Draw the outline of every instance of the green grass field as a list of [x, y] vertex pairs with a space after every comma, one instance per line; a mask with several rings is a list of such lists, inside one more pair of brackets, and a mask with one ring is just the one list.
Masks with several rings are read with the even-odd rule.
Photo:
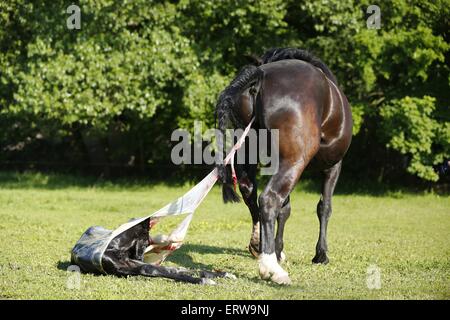
[[[333, 203], [334, 210], [329, 227], [330, 264], [317, 266], [311, 263], [318, 234], [318, 223], [315, 210], [319, 195], [300, 185], [291, 197], [293, 211], [286, 228], [285, 249], [288, 259], [284, 265], [293, 280], [289, 288], [259, 280], [256, 261], [251, 257], [246, 249], [251, 229], [250, 216], [244, 204], [222, 205], [220, 189], [216, 186], [196, 212], [184, 246], [173, 254], [165, 264], [192, 268], [221, 269], [234, 273], [238, 280], [218, 279], [216, 286], [202, 286], [142, 277], [122, 278], [81, 274], [80, 289], [69, 289], [67, 284], [73, 274], [66, 271], [70, 263], [70, 250], [85, 230], [93, 224], [114, 228], [132, 218], [151, 213], [189, 190], [190, 185], [173, 186], [162, 184], [94, 182], [85, 179], [57, 175], [0, 173], [0, 299], [15, 299], [450, 299], [450, 197], [433, 194], [395, 192], [339, 194], [339, 186]], [[378, 291], [367, 287], [368, 268], [373, 265], [380, 269], [381, 287]], [[161, 230], [173, 227], [178, 220], [167, 219]]]

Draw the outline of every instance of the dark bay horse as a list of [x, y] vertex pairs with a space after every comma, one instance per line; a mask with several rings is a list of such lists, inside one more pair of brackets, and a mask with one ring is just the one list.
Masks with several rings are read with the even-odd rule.
[[[323, 172], [324, 177], [321, 197], [317, 206], [317, 213], [320, 225], [320, 231], [313, 263], [328, 263], [327, 250], [327, 225], [332, 211], [331, 200], [341, 169], [342, 160], [351, 142], [352, 132], [352, 121], [351, 110], [347, 99], [339, 87], [333, 74], [323, 62], [306, 51], [293, 48], [276, 48], [268, 51], [251, 65], [244, 67], [226, 89], [221, 93], [216, 108], [219, 129], [223, 132], [229, 124], [236, 128], [246, 126], [255, 116], [254, 128], [279, 129], [279, 168], [257, 198], [256, 175], [256, 164], [236, 164], [236, 173], [241, 194], [250, 211], [254, 223], [249, 248], [253, 255], [258, 257], [260, 277], [282, 284], [290, 284], [288, 273], [278, 264], [285, 258], [283, 251], [283, 235], [285, 223], [290, 214], [290, 194], [306, 167], [313, 166]], [[219, 175], [223, 183], [223, 193], [224, 201], [239, 201], [239, 196], [233, 191], [230, 169], [219, 165]], [[275, 224], [277, 220], [277, 229], [275, 234]]]

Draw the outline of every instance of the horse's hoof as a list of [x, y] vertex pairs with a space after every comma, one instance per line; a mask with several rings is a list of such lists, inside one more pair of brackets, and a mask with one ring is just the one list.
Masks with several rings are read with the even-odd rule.
[[288, 274], [278, 263], [275, 253], [269, 254], [264, 254], [264, 253], [259, 256], [259, 273], [261, 278], [265, 280], [270, 279], [278, 283], [278, 281], [283, 282], [287, 281], [289, 279]]
[[264, 268], [261, 268], [260, 266], [259, 270], [259, 274], [261, 279], [266, 280], [270, 279], [271, 275], [271, 274], [268, 269]]
[[207, 278], [201, 278], [201, 280], [200, 284], [205, 285], [216, 285], [216, 282], [211, 279]]
[[312, 260], [313, 263], [318, 264], [328, 264], [329, 262], [329, 260], [326, 254], [326, 252], [320, 252], [319, 254], [318, 252]]
[[281, 273], [279, 274], [275, 274], [271, 277], [271, 281], [272, 281], [278, 284], [283, 285], [290, 285], [291, 283], [291, 281], [287, 273]]

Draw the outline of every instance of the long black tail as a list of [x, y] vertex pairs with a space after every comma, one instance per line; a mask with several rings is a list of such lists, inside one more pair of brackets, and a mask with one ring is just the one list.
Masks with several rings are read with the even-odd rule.
[[[221, 131], [222, 137], [218, 139], [218, 149], [224, 151], [225, 131], [229, 123], [234, 127], [243, 127], [242, 122], [236, 112], [235, 107], [242, 93], [247, 89], [251, 87], [255, 88], [252, 93], [255, 97], [256, 96], [263, 73], [257, 66], [250, 65], [243, 68], [239, 73], [232, 81], [229, 86], [224, 89], [220, 94], [216, 108], [216, 115], [218, 122], [218, 129]], [[234, 188], [231, 174], [231, 170], [222, 164], [217, 164], [218, 169], [219, 179], [223, 182], [222, 193], [224, 202], [239, 202], [240, 199]]]

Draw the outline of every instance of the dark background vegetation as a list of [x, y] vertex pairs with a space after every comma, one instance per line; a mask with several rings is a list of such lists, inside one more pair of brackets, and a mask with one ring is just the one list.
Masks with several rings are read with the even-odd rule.
[[[449, 2], [396, 0], [379, 2], [346, 0], [306, 1], [291, 0], [233, 1], [182, 0], [178, 1], [75, 1], [81, 9], [81, 30], [68, 30], [66, 20], [70, 16], [65, 9], [73, 2], [8, 0], [0, 4], [0, 168], [10, 170], [32, 169], [111, 176], [140, 176], [161, 179], [200, 176], [209, 169], [205, 166], [173, 166], [170, 161], [171, 133], [176, 128], [192, 129], [195, 120], [204, 121], [204, 127], [214, 127], [214, 108], [217, 96], [246, 62], [244, 54], [260, 54], [272, 47], [293, 46], [311, 50], [332, 69], [352, 105], [354, 120], [354, 139], [344, 164], [343, 178], [356, 184], [366, 181], [377, 183], [392, 182], [410, 186], [446, 185], [449, 179], [435, 170], [449, 155], [450, 136], [449, 85]], [[377, 4], [381, 9], [381, 29], [367, 29], [367, 6]]]

